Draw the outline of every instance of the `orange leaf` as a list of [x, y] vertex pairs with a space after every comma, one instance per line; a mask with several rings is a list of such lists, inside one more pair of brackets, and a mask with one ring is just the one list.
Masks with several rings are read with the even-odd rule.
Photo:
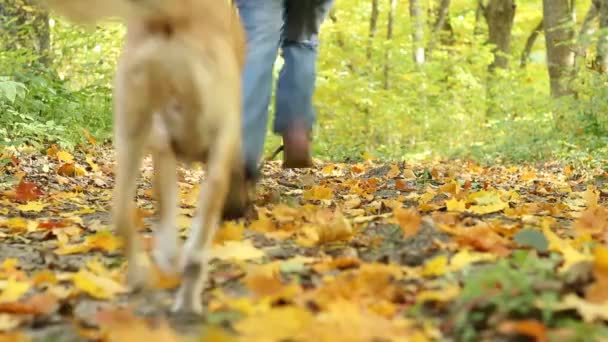
[[95, 140], [87, 129], [83, 129], [83, 132], [86, 138], [92, 145], [96, 145], [97, 144], [96, 140]]
[[547, 329], [544, 324], [535, 320], [522, 320], [520, 321], [508, 321], [502, 322], [499, 326], [497, 330], [504, 334], [516, 334], [528, 336], [534, 338], [535, 341], [540, 342], [548, 342]]
[[391, 179], [396, 177], [400, 175], [400, 170], [398, 166], [396, 165], [391, 165], [391, 169], [388, 172], [386, 176], [387, 178]]
[[51, 313], [57, 309], [58, 305], [58, 299], [54, 295], [47, 293], [37, 294], [31, 297], [26, 302], [14, 302], [0, 303], [0, 312], [4, 313], [19, 314], [25, 314], [38, 315]]
[[396, 219], [403, 233], [403, 238], [406, 239], [413, 236], [417, 234], [420, 229], [422, 218], [416, 209], [410, 208], [406, 209], [401, 207], [396, 207], [393, 212]]
[[68, 177], [72, 177], [76, 175], [76, 168], [74, 163], [65, 163], [58, 169], [57, 173], [62, 176]]
[[573, 226], [574, 229], [580, 232], [585, 232], [595, 236], [602, 234], [608, 233], [608, 209], [603, 207], [592, 207], [582, 212], [580, 217], [579, 217], [574, 221]]
[[17, 186], [15, 190], [15, 197], [16, 201], [23, 203], [30, 201], [37, 200], [44, 193], [38, 188], [36, 184], [32, 183], [24, 182], [22, 178], [20, 182]]

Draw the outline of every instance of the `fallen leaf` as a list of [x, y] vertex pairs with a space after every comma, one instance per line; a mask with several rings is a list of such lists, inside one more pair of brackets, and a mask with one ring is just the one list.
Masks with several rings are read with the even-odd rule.
[[15, 198], [17, 202], [25, 203], [30, 201], [34, 201], [40, 198], [44, 193], [38, 188], [36, 184], [32, 183], [24, 182], [22, 178], [15, 190]]
[[24, 302], [0, 302], [0, 313], [5, 313], [31, 315], [43, 315], [52, 313], [58, 308], [59, 302], [57, 297], [48, 293], [43, 293], [34, 295]]
[[2, 292], [0, 292], [0, 303], [15, 302], [20, 300], [30, 289], [32, 284], [28, 281], [19, 281], [12, 277], [6, 281], [0, 282], [0, 288]]
[[327, 187], [321, 186], [314, 186], [310, 189], [305, 191], [304, 190], [303, 197], [305, 200], [312, 200], [316, 201], [321, 200], [328, 200], [332, 199], [333, 195], [333, 193], [332, 189]]
[[81, 269], [78, 273], [74, 274], [72, 280], [76, 288], [94, 298], [105, 300], [113, 299], [118, 294], [126, 293], [127, 291], [126, 287], [109, 278], [102, 277], [94, 274], [86, 270]]
[[265, 254], [263, 251], [253, 246], [250, 240], [245, 240], [243, 241], [226, 241], [220, 245], [214, 245], [212, 249], [212, 257], [222, 260], [250, 260], [262, 258]]
[[545, 342], [549, 341], [546, 326], [542, 323], [536, 320], [521, 320], [519, 321], [505, 321], [500, 323], [498, 327], [498, 331], [504, 334], [514, 334], [527, 336], [533, 338], [537, 342]]
[[441, 276], [445, 274], [447, 270], [448, 260], [447, 255], [440, 255], [426, 262], [423, 267], [421, 274], [426, 277]]
[[26, 212], [39, 212], [41, 211], [49, 205], [47, 204], [42, 202], [36, 201], [31, 201], [26, 204], [20, 205], [16, 207], [18, 210]]
[[403, 239], [407, 239], [411, 237], [416, 235], [420, 229], [422, 218], [419, 213], [415, 209], [411, 208], [406, 209], [401, 207], [398, 207], [393, 210], [396, 219], [403, 233]]
[[238, 241], [243, 239], [244, 230], [245, 228], [243, 223], [237, 223], [233, 221], [228, 221], [223, 223], [222, 227], [219, 228], [216, 234], [214, 239], [214, 243], [221, 244], [226, 241], [232, 241], [230, 240]]
[[63, 151], [59, 151], [55, 154], [58, 160], [65, 163], [71, 163], [74, 159], [74, 158], [69, 152]]

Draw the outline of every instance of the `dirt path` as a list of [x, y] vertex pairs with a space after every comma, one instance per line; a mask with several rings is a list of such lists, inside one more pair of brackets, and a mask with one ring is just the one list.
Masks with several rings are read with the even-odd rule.
[[[496, 166], [487, 168], [461, 161], [413, 164], [396, 163], [320, 164], [313, 170], [283, 171], [278, 163], [268, 164], [257, 190], [256, 207], [246, 220], [225, 223], [215, 243], [210, 283], [204, 294], [209, 311], [205, 317], [174, 317], [168, 313], [177, 280], [155, 273], [154, 284], [158, 290], [128, 297], [124, 287], [124, 262], [119, 249], [121, 242], [110, 232], [109, 217], [113, 179], [111, 150], [92, 146], [72, 155], [55, 147], [45, 151], [6, 150], [2, 156], [0, 218], [0, 333], [0, 341], [30, 338], [42, 341], [121, 340], [176, 341], [178, 335], [213, 341], [368, 341], [516, 339], [526, 335], [541, 341], [548, 336], [565, 339], [605, 334], [608, 303], [608, 261], [608, 251], [603, 248], [608, 231], [608, 175], [605, 171], [579, 169], [554, 163], [533, 167]], [[150, 189], [151, 166], [146, 160], [138, 190], [136, 222], [148, 249], [154, 242], [150, 236], [154, 221], [153, 193]], [[178, 229], [186, 237], [194, 210], [200, 171], [180, 170], [181, 205]]]

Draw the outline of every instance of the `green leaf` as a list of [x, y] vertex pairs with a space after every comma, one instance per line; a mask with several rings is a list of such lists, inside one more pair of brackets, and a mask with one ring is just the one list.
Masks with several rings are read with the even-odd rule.
[[532, 247], [541, 252], [547, 251], [548, 245], [548, 241], [542, 232], [538, 230], [532, 229], [524, 229], [515, 234], [514, 240], [521, 245], [526, 246]]

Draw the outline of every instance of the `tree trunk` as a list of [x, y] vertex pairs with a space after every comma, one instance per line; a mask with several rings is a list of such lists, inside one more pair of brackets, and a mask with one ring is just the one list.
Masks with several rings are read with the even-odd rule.
[[521, 68], [525, 68], [535, 42], [541, 32], [542, 32], [543, 28], [543, 20], [541, 19], [539, 23], [533, 30], [529, 36], [526, 41], [525, 47], [522, 53], [520, 61], [520, 66]]
[[[437, 19], [434, 24], [431, 31], [431, 36], [427, 48], [427, 55], [431, 56], [430, 55], [435, 46], [436, 42], [440, 39], [441, 32], [446, 29], [446, 25], [449, 12], [450, 4], [450, 0], [441, 0], [437, 13]], [[449, 29], [449, 23], [448, 25], [448, 31]]]
[[600, 36], [598, 40], [597, 47], [597, 56], [594, 64], [599, 72], [604, 73], [608, 72], [608, 5], [608, 0], [600, 0], [599, 14], [600, 30]]
[[378, 0], [371, 0], [371, 7], [372, 5], [371, 12], [369, 30], [369, 34], [367, 50], [367, 60], [371, 60], [373, 48], [373, 41], [375, 37], [377, 30], [377, 22], [379, 14], [379, 8]]
[[3, 0], [0, 6], [0, 26], [5, 30], [2, 42], [2, 49], [15, 51], [20, 49], [31, 50], [37, 57], [39, 62], [48, 65], [49, 61], [50, 39], [50, 32], [48, 12], [36, 5], [35, 1], [29, 0], [23, 1], [7, 0]]
[[423, 43], [424, 35], [422, 12], [420, 6], [419, 0], [410, 0], [410, 15], [412, 23], [412, 42], [413, 58], [414, 62], [418, 65], [424, 64], [425, 60], [425, 51]]
[[474, 35], [479, 35], [482, 33], [481, 24], [481, 20], [483, 16], [483, 8], [484, 8], [483, 4], [483, 0], [479, 0], [477, 6], [475, 14], [475, 24], [473, 32]]
[[572, 94], [569, 84], [570, 77], [574, 64], [574, 53], [572, 43], [574, 36], [574, 22], [572, 14], [571, 3], [567, 0], [543, 0], [544, 31], [545, 35], [547, 56], [548, 72], [550, 79], [551, 96], [556, 97]]
[[494, 61], [489, 67], [490, 72], [496, 68], [506, 69], [508, 66], [508, 56], [511, 51], [511, 32], [513, 25], [516, 7], [514, 0], [490, 0], [487, 6], [482, 9], [488, 25], [489, 33], [489, 43], [495, 46], [493, 50], [494, 56]]
[[390, 89], [390, 74], [391, 52], [392, 47], [391, 43], [393, 36], [394, 16], [396, 9], [397, 4], [397, 0], [390, 0], [390, 6], [388, 15], [387, 32], [387, 43], [388, 41], [385, 58], [384, 73], [384, 89]]

